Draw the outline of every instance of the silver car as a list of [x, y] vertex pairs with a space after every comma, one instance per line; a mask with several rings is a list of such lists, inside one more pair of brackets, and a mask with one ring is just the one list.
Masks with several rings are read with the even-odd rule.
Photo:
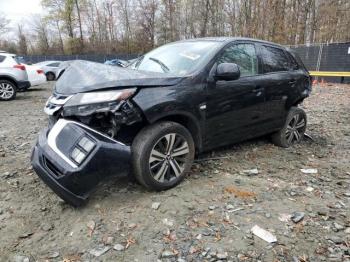
[[48, 81], [52, 81], [56, 80], [57, 76], [57, 71], [62, 61], [45, 61], [35, 64], [35, 65], [41, 68], [44, 72]]
[[4, 52], [0, 52], [0, 100], [6, 101], [15, 99], [17, 90], [25, 90], [30, 87], [30, 83], [28, 80], [28, 76], [26, 70], [25, 65], [20, 64], [16, 59], [16, 55]]

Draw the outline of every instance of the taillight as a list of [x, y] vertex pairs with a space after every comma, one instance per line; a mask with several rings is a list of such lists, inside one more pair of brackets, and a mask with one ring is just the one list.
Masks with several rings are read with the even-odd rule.
[[26, 70], [25, 65], [19, 64], [12, 66], [17, 69], [24, 70], [22, 71]]
[[37, 71], [38, 74], [43, 74], [44, 72], [44, 71], [40, 69], [38, 70]]

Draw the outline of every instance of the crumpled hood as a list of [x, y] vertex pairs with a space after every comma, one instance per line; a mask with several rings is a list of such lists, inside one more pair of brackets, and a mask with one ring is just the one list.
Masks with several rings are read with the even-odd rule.
[[146, 87], [169, 86], [179, 83], [184, 77], [179, 77], [166, 73], [160, 73], [134, 70], [132, 69], [113, 66], [93, 62], [78, 60], [71, 63], [70, 65], [56, 83], [55, 88], [55, 92], [60, 94], [69, 95], [84, 92], [106, 89], [121, 89], [127, 87]]

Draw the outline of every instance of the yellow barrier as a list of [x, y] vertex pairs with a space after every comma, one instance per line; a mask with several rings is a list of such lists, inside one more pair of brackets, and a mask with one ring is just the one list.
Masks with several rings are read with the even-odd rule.
[[326, 76], [343, 77], [350, 77], [350, 72], [340, 72], [324, 71], [309, 71], [310, 75], [315, 76]]

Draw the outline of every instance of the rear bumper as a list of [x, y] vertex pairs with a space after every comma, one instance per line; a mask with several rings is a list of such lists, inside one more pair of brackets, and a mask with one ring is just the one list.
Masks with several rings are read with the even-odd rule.
[[17, 86], [18, 90], [23, 91], [27, 89], [31, 86], [31, 83], [28, 81], [17, 81]]
[[30, 81], [30, 85], [31, 87], [41, 85], [47, 82], [46, 77], [47, 76], [43, 75], [41, 76], [36, 79], [32, 81]]
[[[32, 166], [38, 175], [57, 195], [70, 204], [76, 206], [82, 205], [86, 200], [91, 192], [101, 180], [108, 176], [121, 174], [129, 171], [130, 167], [130, 147], [112, 139], [86, 126], [76, 122], [60, 119], [50, 130], [46, 129], [40, 133], [37, 143], [33, 149], [31, 159]], [[85, 159], [79, 164], [72, 159], [71, 155], [75, 147], [79, 147], [79, 142], [85, 136], [95, 143], [93, 149], [87, 153]]]

